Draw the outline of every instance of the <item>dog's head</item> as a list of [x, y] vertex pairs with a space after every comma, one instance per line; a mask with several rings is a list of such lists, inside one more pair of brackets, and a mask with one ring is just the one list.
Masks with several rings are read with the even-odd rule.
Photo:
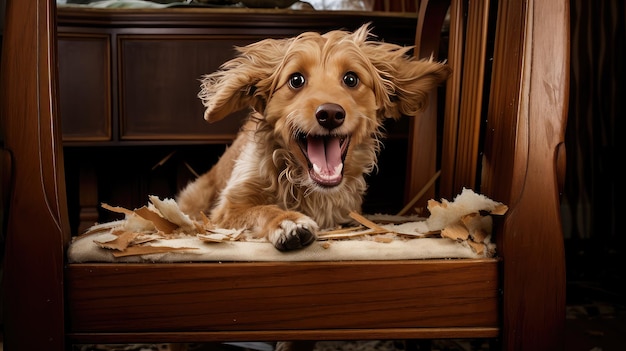
[[430, 60], [417, 60], [407, 54], [412, 48], [371, 40], [369, 25], [365, 25], [352, 33], [345, 31], [333, 31], [323, 34], [308, 32], [290, 39], [267, 39], [238, 49], [238, 56], [227, 62], [216, 72], [203, 77], [199, 96], [206, 108], [205, 119], [211, 122], [219, 120], [232, 112], [251, 107], [262, 115], [262, 123], [272, 130], [274, 148], [287, 150], [308, 173], [311, 182], [320, 187], [331, 188], [340, 185], [345, 175], [359, 177], [373, 168], [379, 146], [377, 137], [381, 123], [386, 118], [397, 118], [403, 115], [414, 116], [426, 106], [428, 92], [447, 78], [450, 70], [446, 65]]

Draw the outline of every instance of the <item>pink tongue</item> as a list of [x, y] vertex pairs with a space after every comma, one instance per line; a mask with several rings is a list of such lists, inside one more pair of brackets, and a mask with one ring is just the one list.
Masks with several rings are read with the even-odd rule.
[[334, 175], [336, 167], [342, 164], [341, 156], [340, 139], [335, 137], [325, 138], [313, 137], [309, 137], [307, 141], [307, 151], [309, 159], [312, 163], [320, 168], [320, 173], [324, 175]]

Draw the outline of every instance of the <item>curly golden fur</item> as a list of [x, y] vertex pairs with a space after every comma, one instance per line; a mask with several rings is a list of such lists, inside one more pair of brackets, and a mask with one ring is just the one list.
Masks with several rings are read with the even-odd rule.
[[318, 230], [350, 222], [349, 211], [360, 211], [367, 185], [363, 176], [375, 169], [382, 136], [381, 124], [385, 119], [416, 115], [426, 107], [428, 92], [446, 79], [450, 70], [445, 64], [428, 60], [416, 60], [408, 54], [412, 48], [373, 40], [367, 23], [354, 32], [332, 31], [325, 34], [309, 32], [287, 39], [267, 39], [237, 49], [238, 55], [226, 63], [217, 71], [202, 78], [199, 96], [206, 108], [204, 118], [210, 122], [220, 120], [233, 112], [247, 108], [251, 109], [250, 117], [231, 146], [212, 169], [185, 187], [176, 198], [182, 210], [196, 217], [203, 213], [208, 214], [215, 224], [223, 227], [248, 229], [260, 237], [266, 237], [278, 250], [290, 250], [304, 247], [314, 241]]

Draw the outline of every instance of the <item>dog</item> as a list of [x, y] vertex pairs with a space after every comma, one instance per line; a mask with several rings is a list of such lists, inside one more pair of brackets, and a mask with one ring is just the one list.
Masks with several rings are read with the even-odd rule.
[[283, 39], [265, 39], [236, 49], [238, 54], [213, 73], [201, 76], [198, 96], [206, 108], [204, 118], [211, 123], [220, 120], [233, 112], [250, 109], [249, 117], [241, 128], [235, 140], [211, 169], [188, 184], [177, 194], [176, 200], [182, 211], [197, 219], [206, 214], [219, 227], [249, 229], [255, 236], [267, 238], [277, 250], [286, 251], [304, 248], [316, 240], [318, 230], [352, 222], [350, 211], [360, 211], [367, 185], [364, 177], [375, 169], [384, 134], [382, 126], [385, 119], [416, 115], [426, 107], [429, 92], [447, 79], [451, 69], [443, 62], [436, 62], [432, 58], [419, 60], [409, 54], [412, 48], [376, 40], [369, 22], [354, 31], [334, 30], [326, 33], [306, 32], [295, 37]]

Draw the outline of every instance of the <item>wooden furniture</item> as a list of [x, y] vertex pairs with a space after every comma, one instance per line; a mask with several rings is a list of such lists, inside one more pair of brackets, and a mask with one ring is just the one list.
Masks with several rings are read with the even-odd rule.
[[[418, 53], [427, 55], [437, 47], [446, 10], [450, 7], [450, 31], [448, 59], [456, 72], [446, 86], [444, 114], [436, 114], [434, 109], [415, 120], [411, 133], [413, 140], [411, 161], [424, 166], [411, 168], [408, 196], [441, 165], [442, 174], [438, 194], [452, 194], [466, 184], [511, 208], [496, 226], [497, 258], [360, 262], [127, 264], [66, 264], [65, 252], [70, 236], [58, 102], [57, 46], [54, 1], [9, 1], [7, 5], [7, 24], [2, 55], [0, 110], [4, 143], [3, 173], [12, 175], [9, 184], [1, 190], [8, 193], [5, 259], [3, 267], [4, 349], [9, 350], [68, 350], [71, 344], [89, 343], [230, 341], [235, 340], [279, 340], [491, 338], [499, 350], [562, 350], [565, 310], [565, 269], [559, 210], [559, 193], [564, 174], [564, 138], [568, 84], [568, 1], [508, 0], [489, 5], [452, 1], [422, 1], [417, 29]], [[436, 140], [437, 123], [442, 122], [442, 141]]]
[[142, 142], [188, 144], [203, 142], [224, 143], [232, 140], [240, 125], [240, 120], [226, 119], [211, 125], [201, 118], [204, 108], [197, 97], [200, 76], [215, 71], [221, 64], [234, 56], [234, 45], [242, 46], [269, 37], [291, 37], [305, 31], [325, 31], [342, 28], [353, 30], [365, 22], [371, 22], [375, 32], [381, 39], [403, 45], [414, 45], [416, 20], [415, 15], [353, 12], [343, 13], [332, 12], [228, 9], [152, 9], [121, 11], [65, 7], [57, 9], [60, 112], [62, 120], [63, 141], [70, 146], [93, 145], [138, 145]]

